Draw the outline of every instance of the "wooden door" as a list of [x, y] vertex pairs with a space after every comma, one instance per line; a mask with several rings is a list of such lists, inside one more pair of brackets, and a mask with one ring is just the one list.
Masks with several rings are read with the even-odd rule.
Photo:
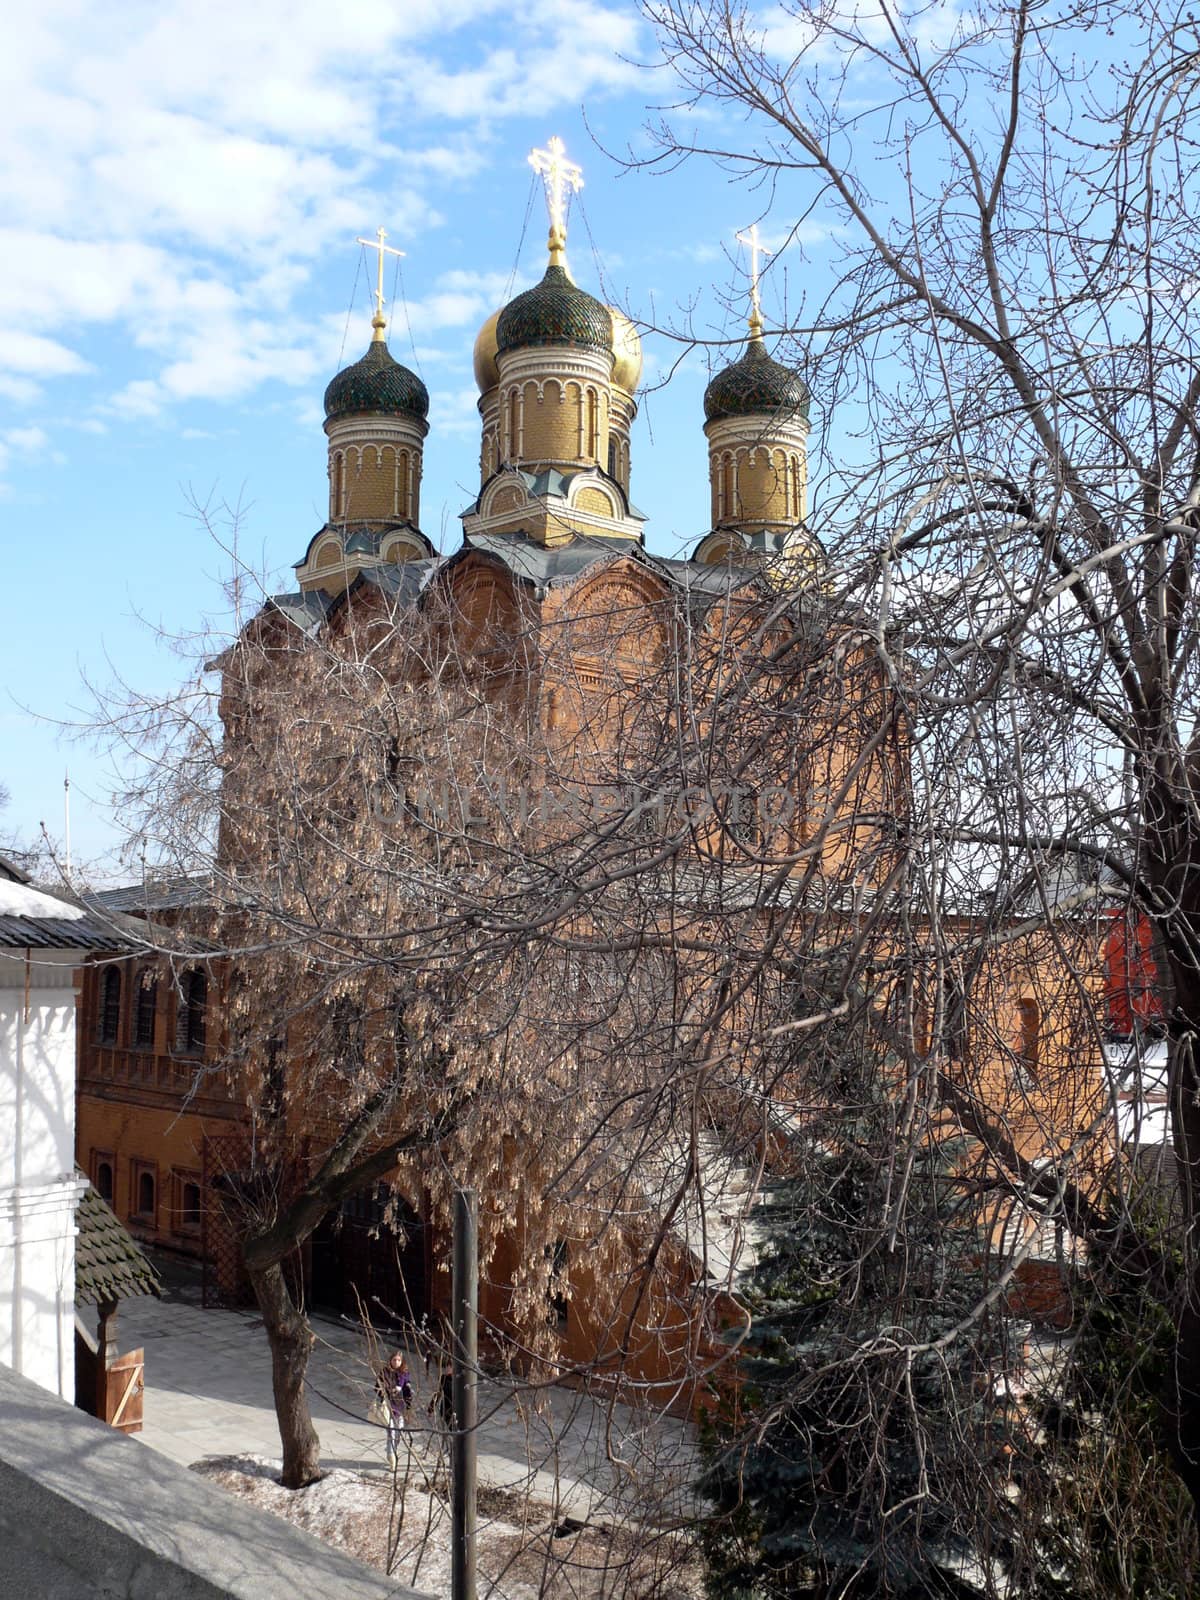
[[141, 1432], [143, 1425], [144, 1364], [144, 1349], [139, 1348], [116, 1356], [108, 1367], [105, 1376], [104, 1420], [120, 1430], [128, 1433]]
[[[377, 1326], [384, 1327], [418, 1322], [427, 1310], [424, 1229], [417, 1214], [384, 1186], [344, 1201], [340, 1212], [326, 1218], [312, 1236], [310, 1292], [314, 1303], [326, 1305], [357, 1321], [360, 1303]], [[402, 1231], [403, 1243], [387, 1220], [390, 1215]]]

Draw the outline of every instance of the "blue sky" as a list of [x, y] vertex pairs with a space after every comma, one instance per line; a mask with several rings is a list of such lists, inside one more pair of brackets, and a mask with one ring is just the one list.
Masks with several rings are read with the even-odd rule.
[[[0, 517], [11, 588], [3, 645], [0, 778], [12, 795], [0, 833], [61, 835], [63, 768], [71, 767], [74, 854], [94, 860], [115, 838], [101, 806], [105, 774], [87, 747], [63, 742], [52, 721], [88, 715], [83, 679], [162, 687], [186, 670], [160, 636], [188, 636], [223, 614], [228, 559], [194, 520], [190, 500], [241, 502], [240, 555], [281, 589], [325, 512], [321, 394], [333, 372], [362, 353], [369, 337], [368, 268], [354, 239], [381, 224], [404, 251], [403, 298], [389, 336], [394, 354], [420, 370], [432, 395], [421, 522], [436, 544], [457, 547], [460, 513], [477, 485], [478, 422], [470, 356], [477, 327], [504, 298], [541, 275], [547, 218], [525, 157], [555, 132], [584, 168], [585, 188], [572, 213], [568, 253], [576, 279], [650, 325], [692, 320], [701, 337], [741, 336], [747, 262], [733, 235], [760, 216], [760, 199], [699, 162], [665, 176], [624, 172], [603, 150], [643, 149], [647, 107], [671, 95], [664, 76], [639, 67], [654, 48], [635, 7], [570, 0], [493, 4], [485, 0], [255, 0], [124, 0], [120, 8], [47, 0], [9, 21], [0, 69], [7, 150], [0, 185]], [[660, 388], [680, 348], [654, 334], [646, 338], [646, 394], [634, 438], [633, 491], [656, 549], [674, 552], [708, 527], [702, 400], [708, 359], [693, 352]], [[768, 325], [809, 274], [822, 271], [820, 220], [771, 264], [762, 289]]]

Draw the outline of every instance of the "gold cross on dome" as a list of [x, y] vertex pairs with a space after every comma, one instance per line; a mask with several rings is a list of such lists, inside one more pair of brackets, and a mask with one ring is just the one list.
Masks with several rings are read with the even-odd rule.
[[759, 289], [759, 256], [773, 253], [760, 241], [757, 222], [745, 233], [737, 233], [736, 237], [738, 241], [747, 245], [751, 253], [750, 284], [751, 308], [750, 325], [752, 333], [762, 333], [762, 322]]
[[543, 179], [552, 233], [557, 229], [565, 235], [565, 211], [564, 200], [567, 189], [576, 193], [583, 185], [581, 166], [566, 159], [564, 142], [557, 136], [551, 136], [545, 149], [536, 148], [529, 153], [528, 162]]
[[356, 242], [378, 253], [377, 287], [373, 292], [376, 302], [376, 309], [373, 321], [377, 336], [381, 336], [381, 331], [385, 324], [383, 313], [384, 300], [383, 285], [384, 255], [389, 254], [399, 258], [403, 258], [406, 253], [384, 244], [387, 236], [382, 224], [377, 228], [377, 236], [375, 240], [357, 237]]

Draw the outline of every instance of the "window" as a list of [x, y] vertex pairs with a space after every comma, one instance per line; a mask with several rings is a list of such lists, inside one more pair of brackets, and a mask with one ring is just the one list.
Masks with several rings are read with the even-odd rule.
[[944, 992], [944, 1027], [947, 1055], [951, 1061], [964, 1062], [967, 1058], [967, 1028], [965, 991], [962, 982], [956, 978], [947, 981]]
[[92, 1151], [92, 1179], [93, 1185], [100, 1197], [112, 1206], [114, 1200], [114, 1176], [115, 1164], [113, 1155], [108, 1152]]
[[567, 1241], [560, 1238], [555, 1241], [551, 1255], [550, 1269], [549, 1312], [551, 1320], [561, 1333], [566, 1331], [569, 1318], [569, 1300], [567, 1291], [569, 1287], [569, 1246]]
[[343, 996], [334, 1001], [331, 1014], [329, 1035], [332, 1059], [345, 1075], [352, 1078], [362, 1071], [364, 1063], [364, 1036], [363, 1017], [360, 1007], [348, 997]]
[[1019, 1037], [1017, 1047], [1018, 1069], [1024, 1076], [1035, 1077], [1039, 1063], [1040, 1043], [1040, 1012], [1036, 1000], [1024, 998], [1017, 1002]]
[[155, 1023], [158, 982], [156, 974], [148, 970], [139, 975], [135, 1006], [134, 1043], [137, 1048], [153, 1048], [155, 1040]]
[[181, 1053], [202, 1054], [205, 1046], [206, 1030], [207, 974], [201, 969], [193, 969], [184, 973], [180, 981], [178, 1006], [176, 1018], [176, 1050]]
[[153, 1227], [157, 1225], [157, 1168], [155, 1164], [133, 1159], [131, 1163], [131, 1215], [133, 1219]]
[[284, 1107], [286, 1051], [286, 1041], [283, 1036], [273, 1035], [267, 1039], [264, 1054], [264, 1072], [260, 1114], [265, 1118], [273, 1118], [282, 1114]]
[[99, 1043], [116, 1044], [118, 1037], [121, 1003], [121, 972], [116, 966], [109, 966], [101, 976], [100, 993]]
[[194, 1235], [200, 1233], [202, 1221], [200, 1173], [188, 1171], [180, 1171], [175, 1174], [175, 1231], [181, 1234]]

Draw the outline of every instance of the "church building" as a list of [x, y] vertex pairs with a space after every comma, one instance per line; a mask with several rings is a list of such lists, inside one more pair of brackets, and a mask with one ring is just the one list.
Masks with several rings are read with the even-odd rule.
[[[329, 514], [296, 564], [296, 588], [273, 596], [249, 627], [265, 638], [320, 639], [359, 615], [397, 620], [436, 608], [455, 637], [455, 648], [509, 679], [538, 678], [538, 714], [549, 736], [578, 745], [589, 691], [618, 677], [658, 683], [678, 652], [677, 619], [721, 619], [725, 639], [741, 593], [791, 595], [793, 607], [821, 613], [825, 554], [807, 525], [809, 394], [801, 374], [772, 357], [765, 340], [754, 246], [746, 346], [714, 375], [703, 396], [711, 518], [686, 557], [666, 558], [647, 550], [630, 443], [642, 366], [641, 340], [629, 318], [576, 283], [567, 264], [567, 198], [581, 177], [556, 138], [530, 158], [545, 180], [550, 223], [544, 276], [486, 319], [473, 345], [480, 425], [478, 492], [462, 515], [462, 545], [440, 554], [421, 526], [422, 463], [431, 406], [425, 383], [389, 351], [383, 292], [384, 236], [380, 229], [375, 313], [366, 354], [333, 377], [324, 394]], [[237, 1256], [212, 1195], [216, 1181], [242, 1161], [254, 1114], [221, 1057], [227, 1035], [216, 1002], [227, 969], [186, 960], [95, 965], [87, 972], [80, 1058], [78, 1161], [141, 1240], [205, 1258], [212, 1299], [238, 1293]], [[810, 901], [837, 867], [842, 900], [823, 890], [829, 914], [853, 915], [856, 898], [884, 881], [895, 860], [894, 824], [908, 804], [905, 741], [872, 668], [830, 651], [829, 677], [868, 685], [808, 735], [821, 763], [810, 761], [786, 841], [800, 851], [809, 796], [849, 818], [821, 842]], [[306, 1244], [301, 1271], [308, 1299], [351, 1313], [362, 1300], [399, 1307], [412, 1321], [436, 1314], [444, 1300], [448, 1239], [434, 1226], [427, 1197], [410, 1187], [399, 1199], [385, 1187], [350, 1198]], [[651, 1298], [641, 1314], [646, 1333], [625, 1367], [640, 1382], [674, 1382], [680, 1356], [694, 1357], [698, 1333]], [[665, 1274], [732, 1284], [753, 1253], [751, 1232], [734, 1227], [714, 1268], [715, 1233], [697, 1256], [684, 1221], [674, 1231]], [[608, 1337], [585, 1263], [571, 1260], [571, 1302], [561, 1307], [564, 1358], [584, 1366]], [[494, 1328], [506, 1324], [505, 1265], [522, 1246], [516, 1239], [496, 1249], [480, 1310]], [[232, 881], [252, 850], [232, 807], [223, 818], [217, 873]], [[227, 680], [221, 705], [230, 749], [247, 734], [252, 694]], [[204, 887], [168, 885], [145, 909], [188, 922]], [[854, 742], [868, 725], [876, 737], [871, 760], [860, 762]], [[140, 890], [114, 896], [122, 911], [137, 911]], [[388, 1244], [386, 1223], [399, 1220], [401, 1245]], [[287, 1067], [271, 1059], [262, 1082]], [[764, 847], [761, 817], [752, 844]]]

